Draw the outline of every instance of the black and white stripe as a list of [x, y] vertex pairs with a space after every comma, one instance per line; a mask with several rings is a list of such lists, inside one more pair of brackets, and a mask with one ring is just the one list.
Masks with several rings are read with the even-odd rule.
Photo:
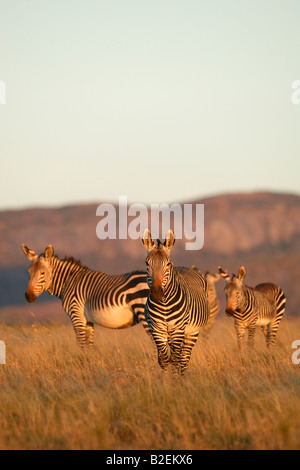
[[92, 344], [94, 336], [94, 324], [110, 328], [124, 328], [142, 322], [147, 331], [148, 326], [144, 316], [144, 310], [149, 290], [147, 283], [145, 271], [135, 271], [120, 275], [110, 275], [97, 271], [91, 270], [72, 258], [61, 259], [55, 256], [51, 244], [46, 248], [45, 253], [39, 256], [22, 244], [23, 251], [32, 264], [29, 269], [30, 279], [26, 295], [28, 302], [34, 302], [39, 295], [46, 290], [51, 294], [61, 299], [63, 308], [71, 319], [79, 345]]
[[259, 284], [254, 288], [244, 285], [244, 279], [246, 275], [246, 269], [241, 266], [237, 278], [234, 274], [231, 279], [227, 273], [219, 267], [219, 271], [226, 282], [225, 291], [227, 300], [226, 313], [234, 318], [239, 347], [240, 349], [247, 329], [249, 346], [253, 346], [256, 327], [260, 325], [266, 339], [267, 347], [274, 346], [279, 325], [285, 310], [286, 298], [281, 288], [273, 283], [267, 283]]
[[207, 284], [203, 275], [195, 268], [175, 268], [170, 259], [170, 251], [175, 242], [174, 234], [170, 229], [164, 244], [153, 242], [150, 231], [146, 230], [143, 236], [143, 242], [147, 249], [148, 255], [146, 259], [147, 269], [147, 279], [150, 290], [145, 309], [145, 316], [157, 347], [159, 364], [163, 370], [171, 364], [173, 371], [182, 375], [186, 373], [192, 350], [197, 340], [200, 328], [207, 323], [209, 315]]

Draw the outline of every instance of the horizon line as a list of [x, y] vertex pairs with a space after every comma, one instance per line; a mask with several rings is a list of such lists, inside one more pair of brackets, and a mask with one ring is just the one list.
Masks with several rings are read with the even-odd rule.
[[[258, 190], [251, 190], [243, 191], [239, 190], [234, 192], [228, 191], [209, 194], [179, 201], [164, 201], [153, 203], [137, 202], [127, 201], [128, 205], [137, 204], [143, 204], [147, 207], [151, 207], [152, 204], [166, 204], [170, 205], [175, 204], [191, 204], [199, 201], [203, 201], [218, 198], [224, 196], [228, 197], [233, 196], [246, 196], [272, 195], [295, 196], [300, 198], [300, 193], [279, 190], [256, 189]], [[119, 206], [119, 201], [115, 201], [104, 199], [101, 201], [96, 202], [96, 200], [71, 202], [64, 202], [51, 205], [52, 204], [31, 205], [6, 207], [0, 208], [0, 213], [5, 212], [12, 212], [36, 210], [56, 210], [79, 206], [87, 206], [105, 204], [111, 204], [114, 206]], [[119, 198], [126, 196], [124, 195], [119, 195]]]

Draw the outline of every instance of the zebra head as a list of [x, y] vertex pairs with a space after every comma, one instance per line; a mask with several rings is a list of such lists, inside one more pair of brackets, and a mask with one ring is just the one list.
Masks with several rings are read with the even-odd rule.
[[219, 271], [221, 275], [225, 280], [226, 284], [224, 291], [225, 291], [227, 304], [226, 307], [226, 313], [228, 316], [232, 316], [239, 310], [243, 289], [243, 282], [246, 275], [246, 270], [244, 266], [242, 266], [239, 271], [237, 277], [234, 273], [231, 278], [223, 269], [219, 267]]
[[142, 241], [147, 250], [147, 256], [145, 261], [147, 266], [147, 280], [150, 290], [150, 294], [153, 299], [158, 301], [162, 300], [165, 289], [168, 284], [170, 276], [171, 268], [174, 265], [170, 259], [170, 251], [175, 242], [175, 237], [172, 230], [168, 231], [165, 242], [162, 244], [158, 239], [156, 243], [152, 240], [151, 234], [148, 228], [144, 232]]
[[32, 250], [31, 250], [26, 246], [22, 243], [22, 249], [25, 255], [32, 263], [28, 270], [30, 278], [27, 290], [25, 296], [28, 302], [32, 303], [36, 301], [37, 297], [43, 293], [44, 291], [48, 290], [51, 284], [52, 275], [51, 260], [53, 256], [54, 251], [52, 245], [47, 246], [44, 253], [39, 256]]

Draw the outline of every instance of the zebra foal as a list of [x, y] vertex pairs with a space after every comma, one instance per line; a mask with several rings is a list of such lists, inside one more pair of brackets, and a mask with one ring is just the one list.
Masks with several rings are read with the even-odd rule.
[[30, 279], [25, 296], [28, 302], [33, 302], [45, 291], [61, 299], [63, 308], [71, 319], [77, 340], [80, 346], [94, 344], [94, 324], [109, 328], [119, 329], [131, 326], [141, 321], [147, 332], [148, 328], [144, 315], [144, 309], [149, 289], [147, 283], [145, 271], [135, 271], [120, 275], [110, 275], [97, 271], [91, 270], [72, 258], [61, 259], [55, 255], [52, 245], [47, 246], [43, 254], [38, 255], [22, 243], [22, 248], [25, 255], [32, 263], [28, 270]]
[[254, 288], [246, 286], [244, 282], [246, 274], [246, 269], [242, 265], [236, 277], [233, 273], [232, 278], [219, 266], [219, 272], [226, 282], [225, 291], [227, 303], [226, 308], [226, 312], [228, 316], [232, 316], [234, 319], [238, 342], [239, 349], [241, 349], [242, 343], [247, 329], [248, 331], [248, 343], [251, 348], [254, 344], [254, 338], [257, 326], [261, 327], [266, 339], [267, 348], [274, 346], [279, 325], [285, 310], [286, 298], [281, 288], [273, 283], [263, 283], [258, 285]]
[[157, 244], [152, 240], [150, 231], [146, 229], [143, 235], [143, 243], [147, 250], [146, 262], [147, 266], [147, 280], [150, 290], [145, 308], [145, 317], [157, 347], [159, 364], [162, 369], [166, 370], [169, 364], [171, 364], [173, 372], [185, 376], [193, 347], [197, 340], [200, 328], [206, 324], [209, 316], [209, 310], [207, 290], [207, 286], [204, 276], [195, 268], [175, 268], [170, 258], [170, 252], [175, 242], [174, 232], [170, 229], [163, 245], [158, 239]]

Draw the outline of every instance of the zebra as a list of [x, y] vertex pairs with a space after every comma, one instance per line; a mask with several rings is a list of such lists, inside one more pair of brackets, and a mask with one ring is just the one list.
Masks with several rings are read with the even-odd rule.
[[239, 269], [238, 276], [233, 275], [231, 277], [219, 266], [219, 272], [226, 282], [225, 291], [227, 303], [226, 308], [226, 314], [234, 318], [239, 350], [240, 349], [247, 329], [248, 331], [248, 345], [253, 348], [254, 342], [254, 338], [257, 326], [261, 326], [266, 342], [268, 348], [274, 346], [279, 325], [285, 310], [286, 298], [282, 289], [278, 286], [272, 283], [263, 283], [258, 285], [254, 288], [246, 286], [244, 282], [246, 274], [246, 270], [244, 266]]
[[207, 283], [208, 291], [208, 300], [209, 304], [210, 312], [209, 318], [207, 323], [203, 329], [203, 335], [204, 339], [208, 339], [210, 333], [215, 321], [216, 317], [218, 314], [220, 305], [218, 296], [216, 291], [215, 284], [221, 277], [221, 273], [211, 274], [206, 270], [205, 277]]
[[147, 250], [146, 264], [147, 268], [147, 280], [150, 290], [145, 308], [145, 316], [157, 348], [159, 365], [165, 371], [170, 363], [173, 374], [185, 376], [192, 351], [197, 340], [200, 328], [207, 323], [209, 316], [209, 306], [206, 280], [197, 268], [174, 267], [170, 257], [170, 251], [176, 241], [172, 230], [168, 231], [165, 242], [162, 244], [159, 240], [155, 243], [152, 239], [150, 230], [145, 229], [142, 241]]
[[38, 255], [22, 243], [22, 248], [25, 255], [32, 263], [28, 270], [30, 279], [25, 296], [28, 302], [34, 302], [46, 290], [52, 295], [57, 297], [62, 301], [62, 305], [71, 320], [78, 344], [82, 347], [94, 344], [94, 324], [109, 328], [117, 329], [129, 327], [141, 322], [150, 335], [148, 326], [144, 316], [144, 309], [149, 290], [147, 283], [146, 271], [135, 271], [120, 275], [111, 275], [98, 271], [92, 270], [70, 257], [62, 259], [55, 255], [53, 245], [48, 245], [42, 254]]

